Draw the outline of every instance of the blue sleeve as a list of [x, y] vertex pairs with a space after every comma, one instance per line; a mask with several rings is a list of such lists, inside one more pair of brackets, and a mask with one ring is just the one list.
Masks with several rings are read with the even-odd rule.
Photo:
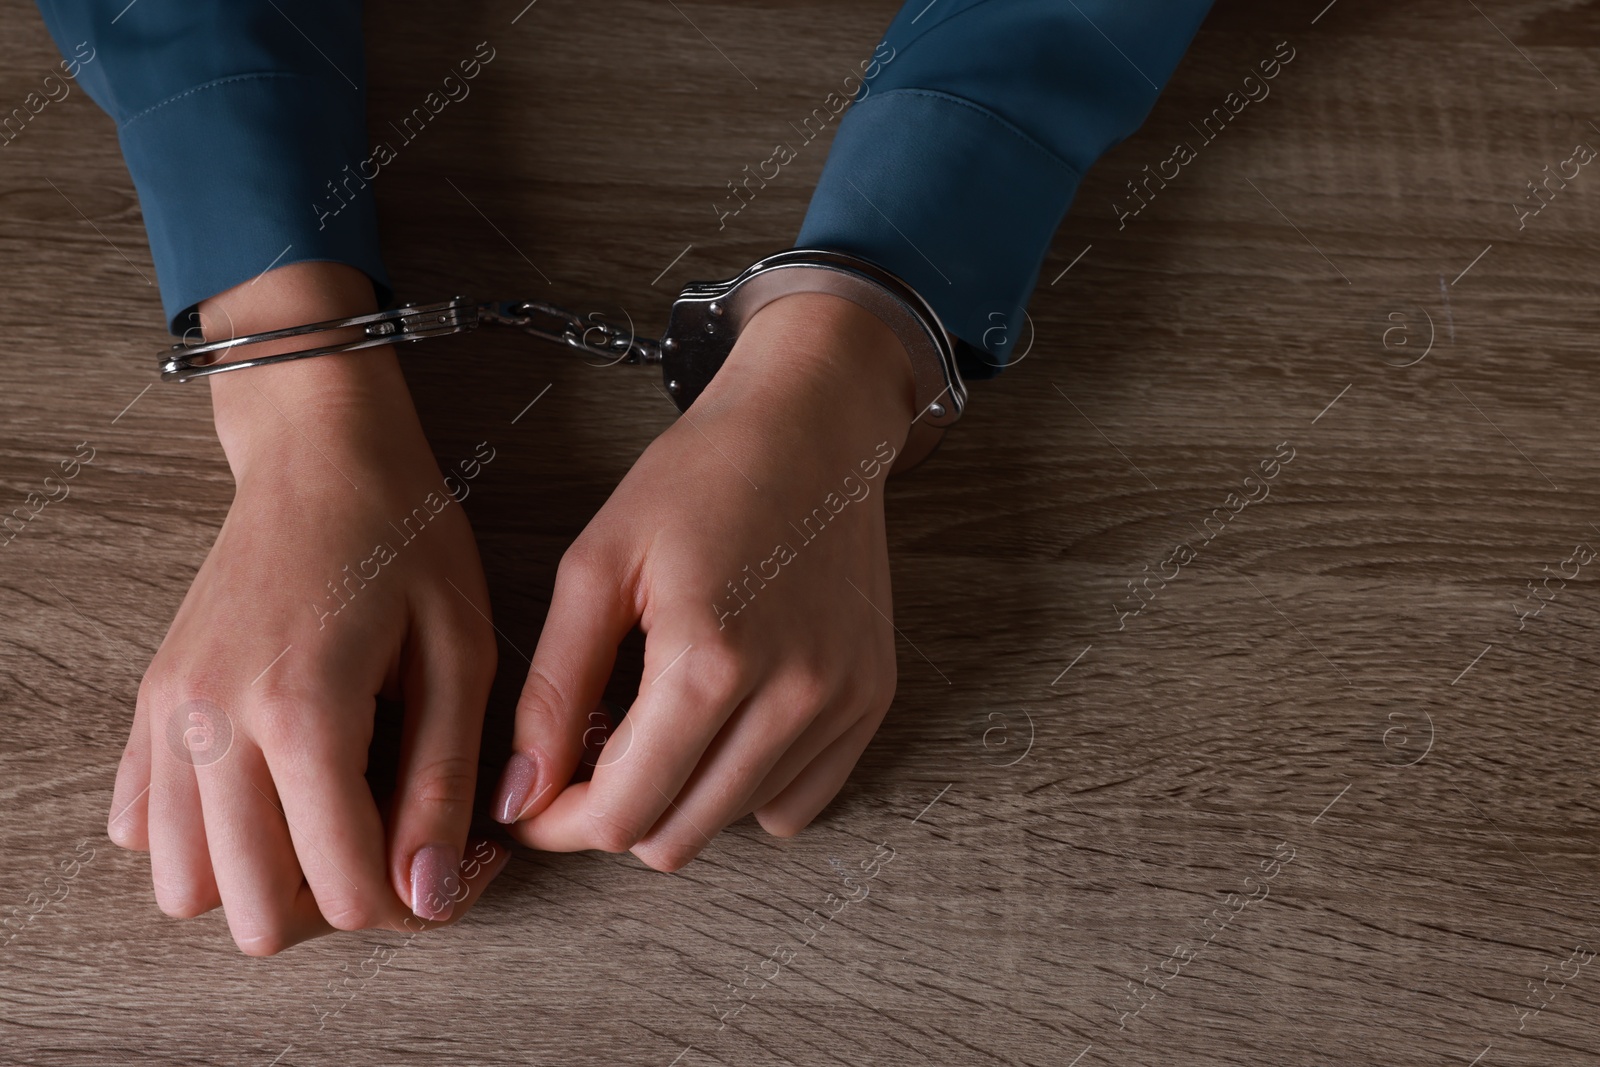
[[797, 243], [858, 254], [898, 274], [928, 299], [953, 335], [988, 354], [963, 353], [963, 374], [991, 378], [1022, 332], [1023, 308], [1037, 280], [1044, 256], [1087, 168], [1142, 123], [1210, 8], [1211, 0], [908, 0], [863, 71], [863, 84], [840, 124]]
[[301, 261], [330, 260], [353, 264], [373, 278], [381, 303], [390, 295], [380, 258], [373, 194], [356, 172], [367, 153], [361, 0], [39, 0], [46, 24], [80, 84], [115, 121], [126, 163], [138, 193], [170, 330], [180, 333], [198, 302], [257, 276], [270, 267]]

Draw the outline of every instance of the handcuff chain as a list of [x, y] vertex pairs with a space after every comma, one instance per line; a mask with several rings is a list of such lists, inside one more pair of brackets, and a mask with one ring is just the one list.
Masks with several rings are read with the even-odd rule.
[[[607, 364], [658, 364], [663, 360], [660, 342], [638, 337], [630, 321], [627, 330], [593, 312], [587, 318], [554, 304], [532, 300], [479, 302], [462, 295], [450, 300], [424, 304], [412, 303], [388, 310], [196, 344], [173, 344], [161, 359], [161, 379], [179, 382], [223, 372], [470, 331], [482, 323], [510, 326], [540, 338], [604, 359]], [[221, 361], [228, 351], [264, 342], [358, 327], [363, 331], [359, 339], [278, 354]]]
[[595, 311], [585, 318], [570, 310], [548, 302], [526, 300], [492, 302], [479, 305], [479, 322], [515, 327], [537, 337], [566, 345], [605, 359], [611, 364], [658, 364], [663, 360], [660, 342], [637, 336], [630, 320], [626, 331]]

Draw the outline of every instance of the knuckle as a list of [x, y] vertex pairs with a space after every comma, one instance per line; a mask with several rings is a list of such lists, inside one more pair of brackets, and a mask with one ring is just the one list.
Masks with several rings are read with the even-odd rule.
[[413, 802], [432, 807], [450, 808], [471, 805], [475, 796], [477, 761], [458, 754], [435, 759], [419, 765], [413, 772], [409, 794]]
[[143, 824], [136, 825], [134, 819], [126, 812], [118, 812], [114, 810], [108, 814], [107, 829], [107, 836], [117, 847], [130, 851], [147, 851], [147, 846], [143, 844], [143, 838], [139, 832]]
[[141, 680], [137, 699], [152, 715], [152, 722], [160, 723], [186, 704], [198, 699], [204, 699], [208, 692], [207, 688], [169, 670], [153, 665]]
[[301, 751], [330, 744], [333, 724], [337, 721], [334, 717], [316, 714], [317, 703], [298, 686], [281, 682], [273, 683], [263, 680], [261, 684], [262, 691], [251, 695], [249, 703], [249, 731], [262, 748], [272, 751]]
[[201, 916], [210, 909], [209, 905], [197, 896], [185, 896], [158, 898], [158, 903], [161, 911], [170, 918], [179, 919], [191, 919]]
[[563, 554], [557, 569], [556, 585], [564, 590], [582, 595], [598, 591], [607, 584], [611, 572], [601, 552], [590, 542], [581, 538], [572, 543]]
[[735, 698], [743, 689], [747, 670], [745, 659], [739, 652], [724, 644], [712, 644], [697, 655], [693, 655], [680, 676], [680, 684], [691, 690], [704, 701], [711, 704], [723, 704]]
[[174, 669], [172, 660], [162, 655], [159, 649], [142, 675], [138, 689], [139, 700], [163, 700], [169, 695], [180, 678], [179, 672]]
[[251, 733], [264, 750], [277, 751], [302, 747], [306, 740], [305, 730], [314, 726], [295, 701], [276, 694], [262, 694], [254, 703], [251, 714]]
[[887, 669], [880, 666], [864, 672], [859, 681], [849, 689], [850, 697], [846, 701], [852, 709], [860, 709], [865, 717], [880, 716], [887, 712], [897, 691], [898, 679], [891, 663]]
[[868, 704], [869, 715], [880, 719], [886, 714], [892, 705], [897, 690], [896, 679], [891, 675], [886, 682], [876, 689]]
[[807, 724], [833, 697], [837, 688], [834, 682], [820, 670], [809, 668], [791, 678], [786, 688], [790, 712]]
[[179, 884], [169, 880], [155, 883], [155, 895], [159, 909], [167, 916], [177, 919], [188, 919], [197, 917], [212, 909], [213, 904], [209, 897], [197, 884], [187, 882]]
[[812, 821], [809, 817], [801, 818], [798, 813], [769, 804], [755, 813], [758, 822], [768, 834], [780, 838], [793, 838]]
[[178, 660], [164, 650], [157, 653], [141, 678], [136, 698], [153, 710], [161, 711], [171, 709], [194, 700], [220, 701], [222, 694], [231, 689], [231, 679], [225, 668], [204, 662]]
[[136, 698], [138, 705], [148, 708], [152, 708], [164, 706], [166, 693], [169, 687], [165, 673], [155, 664], [146, 670], [140, 681]]
[[533, 713], [556, 721], [568, 703], [560, 688], [536, 662], [530, 665], [518, 703], [518, 715]]
[[590, 812], [589, 816], [594, 841], [600, 850], [612, 853], [620, 853], [630, 850], [643, 836], [644, 831], [637, 826], [635, 822], [608, 812]]
[[304, 938], [293, 936], [292, 906], [286, 899], [267, 903], [264, 910], [240, 919], [229, 916], [229, 928], [235, 944], [244, 954], [255, 957], [274, 956]]
[[333, 927], [342, 931], [357, 931], [366, 929], [377, 925], [375, 916], [371, 908], [357, 899], [337, 899], [320, 908], [323, 917]]
[[701, 849], [696, 843], [679, 839], [652, 839], [637, 843], [631, 850], [639, 859], [654, 870], [664, 873], [675, 873], [697, 857]]
[[498, 652], [497, 637], [492, 622], [463, 604], [464, 614], [457, 615], [458, 634], [454, 641], [454, 656], [468, 675], [493, 675], [498, 665]]
[[286, 930], [281, 926], [271, 926], [260, 929], [237, 930], [233, 935], [236, 946], [246, 955], [254, 957], [269, 957], [279, 954], [293, 943]]
[[131, 734], [123, 758], [142, 760], [161, 758], [153, 749], [165, 748], [184, 761], [198, 765], [213, 762], [227, 753], [233, 734], [233, 723], [227, 694], [232, 691], [227, 679], [202, 673], [175, 672], [153, 667], [141, 682], [139, 700], [149, 730], [137, 738]]

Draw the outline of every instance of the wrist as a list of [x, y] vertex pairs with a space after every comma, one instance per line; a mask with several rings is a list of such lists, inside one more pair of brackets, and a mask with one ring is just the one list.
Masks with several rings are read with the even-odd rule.
[[[289, 469], [322, 453], [324, 470], [333, 454], [346, 454], [377, 437], [412, 431], [420, 438], [420, 427], [395, 353], [381, 348], [218, 374], [209, 378], [216, 430], [237, 480], [262, 464]], [[213, 340], [368, 313], [377, 309], [371, 284], [364, 274], [341, 263], [292, 263], [203, 302], [199, 307], [204, 338]], [[359, 335], [359, 331], [333, 331], [240, 347], [233, 355], [244, 357], [294, 350], [310, 343], [336, 343]]]
[[216, 432], [237, 481], [261, 466], [291, 469], [299, 460], [314, 468], [320, 455], [323, 469], [337, 457], [376, 458], [385, 451], [385, 442], [421, 436], [420, 426], [395, 353], [383, 350], [335, 355], [213, 376], [210, 380]]
[[847, 299], [827, 293], [795, 293], [773, 300], [751, 317], [709, 393], [723, 380], [754, 378], [789, 393], [799, 388], [813, 390], [824, 410], [865, 420], [881, 438], [886, 437], [897, 450], [902, 446], [915, 416], [915, 379], [910, 357], [891, 329], [870, 312]]

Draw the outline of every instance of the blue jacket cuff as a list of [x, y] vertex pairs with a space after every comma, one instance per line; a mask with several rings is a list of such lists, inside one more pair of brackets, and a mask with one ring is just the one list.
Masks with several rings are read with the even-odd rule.
[[326, 80], [287, 71], [225, 77], [184, 91], [127, 118], [119, 127], [121, 146], [140, 199], [168, 326], [176, 334], [193, 324], [189, 315], [200, 301], [287, 263], [326, 260], [352, 264], [373, 279], [381, 305], [391, 294], [380, 256], [374, 199], [347, 147], [366, 144], [365, 95], [342, 85], [334, 92]]
[[937, 91], [896, 89], [875, 93], [853, 105], [841, 121], [822, 178], [802, 226], [798, 244], [849, 251], [895, 271], [930, 302], [949, 331], [981, 353], [964, 352], [963, 376], [993, 377], [1022, 332], [1024, 299], [1032, 291], [1049, 244], [1079, 185], [1081, 175], [1053, 152], [1001, 117], [969, 101]]

